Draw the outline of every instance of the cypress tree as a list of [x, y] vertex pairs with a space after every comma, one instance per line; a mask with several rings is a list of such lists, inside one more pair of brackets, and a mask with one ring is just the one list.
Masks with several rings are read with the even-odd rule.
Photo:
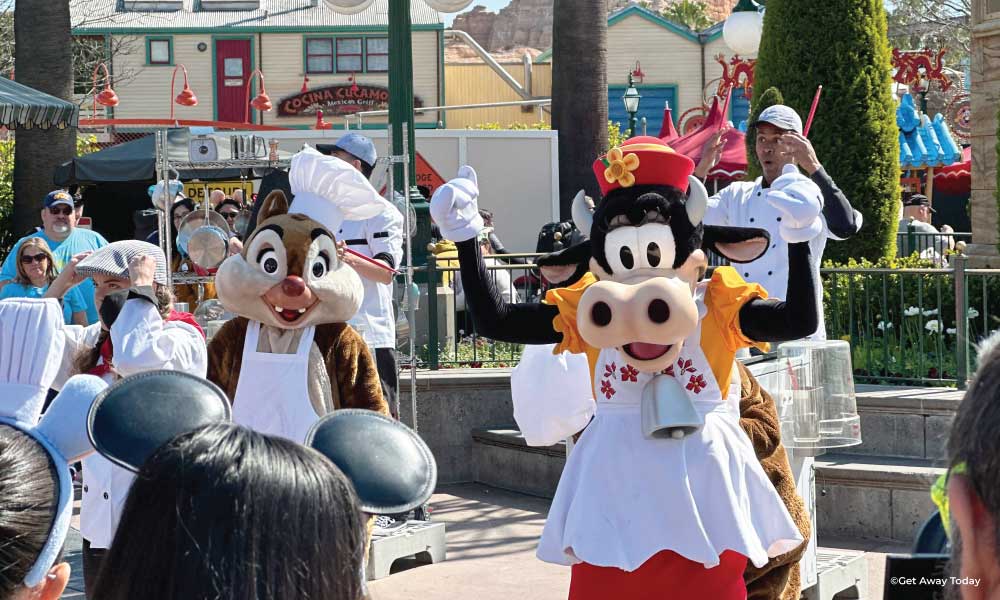
[[777, 86], [782, 92], [786, 104], [797, 110], [805, 121], [818, 85], [824, 85], [823, 95], [809, 135], [820, 161], [864, 218], [863, 229], [848, 242], [827, 245], [825, 258], [842, 261], [849, 257], [875, 259], [895, 256], [897, 220], [900, 202], [898, 130], [895, 123], [895, 107], [891, 90], [891, 54], [887, 36], [887, 19], [882, 0], [825, 0], [821, 2], [804, 2], [792, 0], [768, 0], [755, 75], [755, 105], [770, 86]]
[[752, 124], [756, 122], [761, 112], [768, 107], [779, 104], [784, 104], [784, 100], [780, 91], [775, 87], [771, 87], [764, 91], [759, 100], [753, 103], [752, 110], [748, 120], [748, 125], [745, 140], [748, 165], [746, 179], [751, 182], [762, 175], [762, 170], [755, 153], [756, 143], [756, 129]]

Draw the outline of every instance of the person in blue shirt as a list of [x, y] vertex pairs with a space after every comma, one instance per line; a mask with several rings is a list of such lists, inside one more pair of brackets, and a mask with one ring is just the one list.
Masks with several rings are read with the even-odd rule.
[[[98, 233], [89, 230], [76, 227], [77, 221], [73, 196], [64, 190], [54, 190], [45, 197], [41, 211], [42, 229], [23, 238], [17, 242], [0, 269], [0, 284], [14, 280], [18, 275], [17, 264], [20, 246], [28, 239], [37, 238], [43, 239], [51, 250], [55, 262], [54, 267], [57, 272], [77, 254], [88, 251], [93, 251], [108, 245], [107, 240]], [[98, 312], [94, 300], [94, 290], [92, 281], [88, 279], [78, 287], [85, 306], [85, 311], [88, 325], [98, 322]]]
[[[19, 297], [42, 298], [52, 282], [56, 277], [55, 260], [49, 246], [42, 237], [36, 237], [23, 240], [16, 253], [16, 278], [0, 288], [0, 300]], [[88, 325], [85, 302], [78, 288], [72, 288], [62, 299], [65, 324]]]

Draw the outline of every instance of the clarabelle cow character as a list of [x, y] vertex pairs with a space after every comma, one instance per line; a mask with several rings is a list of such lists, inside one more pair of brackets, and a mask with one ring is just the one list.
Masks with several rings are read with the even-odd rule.
[[224, 390], [233, 403], [233, 421], [259, 431], [301, 442], [312, 425], [322, 416], [340, 408], [364, 408], [388, 414], [388, 407], [383, 398], [374, 360], [363, 339], [346, 322], [356, 313], [363, 299], [363, 285], [357, 273], [338, 258], [334, 233], [344, 218], [367, 219], [390, 206], [358, 171], [338, 158], [325, 156], [308, 147], [293, 158], [289, 176], [295, 199], [290, 208], [282, 191], [272, 192], [263, 202], [257, 227], [247, 238], [242, 254], [229, 257], [220, 267], [215, 281], [218, 294], [225, 307], [241, 316], [225, 324], [209, 345], [208, 378]]
[[[731, 267], [719, 268], [705, 281], [708, 248], [738, 263], [756, 259], [769, 245], [767, 231], [702, 225], [708, 193], [692, 175], [694, 164], [655, 138], [638, 136], [600, 158], [594, 166], [604, 197], [592, 217], [590, 274], [569, 288], [548, 291], [545, 304], [506, 304], [491, 285], [473, 238], [481, 227], [476, 208], [478, 189], [474, 171], [467, 167], [432, 197], [431, 211], [443, 234], [458, 243], [461, 273], [479, 333], [495, 339], [557, 345], [555, 351], [585, 352], [592, 367], [597, 412], [567, 462], [537, 552], [543, 561], [572, 566], [570, 600], [688, 598], [745, 599], [743, 573], [748, 561], [758, 567], [800, 545], [803, 539], [757, 459], [750, 441], [739, 425], [739, 376], [735, 369], [735, 352], [743, 347], [800, 338], [815, 331], [817, 318], [808, 243], [789, 244], [789, 295], [785, 301], [770, 299], [759, 285], [745, 283]], [[788, 228], [812, 227], [819, 207], [811, 218], [788, 217]]]

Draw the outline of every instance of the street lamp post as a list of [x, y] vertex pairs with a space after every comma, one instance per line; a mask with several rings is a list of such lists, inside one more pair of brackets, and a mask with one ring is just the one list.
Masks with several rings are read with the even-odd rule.
[[759, 5], [752, 0], [740, 0], [726, 20], [723, 27], [723, 37], [726, 44], [737, 55], [750, 56], [756, 54], [760, 45], [763, 23]]
[[628, 86], [622, 98], [626, 111], [629, 115], [628, 137], [635, 137], [636, 117], [641, 96], [635, 87], [632, 73], [630, 72], [628, 76]]
[[[429, 205], [415, 184], [415, 145], [413, 91], [413, 74], [410, 0], [389, 0], [388, 18], [389, 22], [389, 121], [392, 143], [391, 154], [395, 156], [403, 155], [405, 147], [409, 162], [408, 169], [411, 181], [409, 189], [404, 189], [403, 164], [393, 163], [393, 192], [408, 196], [417, 218], [417, 230], [413, 237], [412, 256], [414, 266], [426, 264], [427, 248], [431, 238]], [[404, 123], [408, 124], [404, 136]]]

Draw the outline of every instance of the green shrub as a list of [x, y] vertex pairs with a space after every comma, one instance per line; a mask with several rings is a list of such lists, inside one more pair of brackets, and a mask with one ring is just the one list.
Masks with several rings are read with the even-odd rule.
[[760, 102], [765, 91], [773, 86], [781, 90], [786, 104], [797, 110], [803, 117], [807, 115], [818, 85], [824, 85], [824, 93], [809, 136], [821, 161], [852, 203], [864, 216], [864, 228], [849, 243], [830, 246], [826, 253], [833, 258], [864, 257], [873, 260], [894, 255], [900, 191], [899, 186], [898, 132], [892, 95], [890, 48], [887, 39], [886, 15], [882, 0], [827, 0], [823, 2], [804, 2], [793, 0], [769, 0], [767, 4], [762, 39], [755, 71], [754, 106]]
[[766, 108], [775, 105], [784, 104], [784, 100], [780, 91], [775, 87], [770, 87], [761, 96], [759, 100], [754, 103], [752, 111], [747, 121], [748, 127], [745, 140], [746, 144], [746, 153], [748, 165], [745, 179], [752, 182], [762, 175], [762, 171], [755, 152], [756, 142], [756, 129], [752, 124], [756, 122], [761, 112]]

